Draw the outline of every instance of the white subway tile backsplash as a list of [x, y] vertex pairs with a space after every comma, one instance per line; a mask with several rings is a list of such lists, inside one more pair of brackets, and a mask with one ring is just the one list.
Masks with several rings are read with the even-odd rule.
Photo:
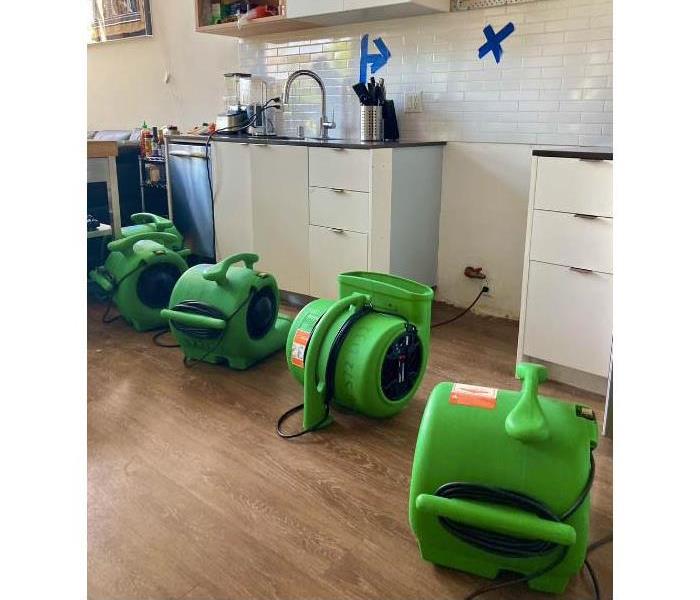
[[613, 112], [597, 112], [595, 113], [581, 113], [581, 122], [586, 123], [596, 123], [611, 124], [613, 121]]
[[[612, 146], [612, 0], [541, 0], [532, 2], [416, 18], [342, 26], [284, 34], [263, 40], [249, 37], [238, 42], [239, 69], [269, 77], [273, 94], [280, 94], [288, 74], [300, 68], [314, 69], [324, 80], [328, 94], [329, 114], [334, 111], [338, 129], [332, 133], [340, 138], [359, 136], [359, 106], [350, 86], [358, 80], [361, 36], [369, 32], [370, 40], [381, 36], [393, 55], [387, 65], [374, 75], [385, 78], [388, 96], [396, 101], [402, 137], [505, 143]], [[320, 96], [313, 82], [302, 79], [295, 83], [290, 107], [275, 115], [280, 132], [293, 133], [303, 123], [309, 135], [317, 134]], [[490, 23], [497, 32], [511, 20], [516, 32], [503, 42], [503, 58], [498, 65], [491, 54], [479, 60], [478, 49], [485, 41], [482, 29]], [[423, 92], [424, 113], [403, 113], [405, 92]]]

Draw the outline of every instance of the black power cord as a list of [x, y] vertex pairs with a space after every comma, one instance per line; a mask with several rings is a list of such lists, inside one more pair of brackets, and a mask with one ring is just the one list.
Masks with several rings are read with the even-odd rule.
[[584, 564], [589, 574], [594, 590], [595, 596], [595, 600], [600, 600], [600, 586], [594, 569], [588, 558], [589, 555], [596, 550], [612, 542], [613, 540], [613, 534], [611, 533], [592, 543], [588, 546], [586, 559], [584, 560]]
[[128, 272], [119, 280], [115, 279], [109, 271], [104, 271], [106, 277], [112, 281], [112, 290], [109, 295], [106, 309], [103, 314], [101, 320], [102, 324], [110, 324], [122, 318], [122, 314], [109, 318], [108, 317], [113, 305], [113, 299], [117, 292], [119, 285], [130, 276], [140, 270], [143, 265], [139, 263], [135, 268]]
[[482, 295], [489, 291], [489, 286], [484, 285], [479, 293], [473, 302], [465, 309], [455, 316], [451, 318], [444, 321], [433, 324], [431, 324], [431, 329], [443, 326], [453, 322], [461, 318], [467, 314], [477, 303], [481, 299]]
[[[325, 374], [324, 416], [316, 423], [309, 427], [293, 433], [282, 432], [282, 424], [291, 416], [304, 408], [304, 403], [294, 406], [279, 417], [276, 428], [277, 434], [284, 439], [293, 439], [317, 430], [325, 423], [329, 416], [332, 401], [335, 391], [335, 371], [341, 348], [353, 326], [363, 317], [371, 313], [382, 314], [400, 318], [405, 321], [407, 331], [415, 328], [404, 316], [394, 313], [386, 312], [375, 309], [371, 304], [367, 304], [355, 312], [345, 321], [336, 334], [330, 349]], [[312, 328], [309, 337], [306, 348], [312, 337], [316, 326], [323, 316], [321, 315]]]
[[[210, 150], [212, 139], [215, 135], [224, 132], [233, 134], [238, 133], [246, 129], [255, 123], [259, 114], [270, 109], [275, 108], [280, 109], [281, 105], [279, 104], [280, 98], [276, 97], [267, 101], [264, 106], [243, 124], [235, 126], [225, 127], [213, 131], [208, 135], [205, 147], [205, 154], [207, 169], [207, 176], [210, 195], [210, 199], [212, 214], [214, 214], [214, 206], [215, 202], [211, 171], [211, 163]], [[216, 254], [216, 232], [215, 225], [212, 221], [212, 233], [214, 249], [214, 254]]]
[[[521, 583], [525, 583], [549, 572], [558, 566], [564, 559], [568, 551], [565, 546], [541, 540], [526, 539], [485, 530], [467, 525], [444, 517], [439, 517], [439, 521], [446, 530], [464, 542], [485, 552], [513, 558], [526, 558], [546, 555], [560, 548], [555, 558], [545, 567], [531, 574], [479, 589], [467, 596], [464, 600], [472, 600], [486, 593]], [[570, 508], [561, 515], [555, 514], [545, 503], [521, 493], [492, 486], [457, 482], [444, 484], [435, 493], [439, 497], [464, 499], [510, 507], [535, 514], [541, 518], [557, 522], [564, 522], [578, 510], [588, 496], [592, 486], [595, 474], [595, 461], [591, 451], [590, 458], [590, 469], [586, 484]], [[590, 573], [597, 600], [601, 597], [597, 579], [591, 565], [585, 559], [584, 564]], [[612, 536], [589, 546], [588, 553], [612, 540]]]
[[[350, 330], [361, 318], [373, 311], [371, 305], [366, 305], [356, 311], [346, 320], [338, 331], [331, 346], [325, 374], [324, 416], [318, 422], [307, 428], [293, 433], [284, 433], [281, 428], [283, 423], [292, 415], [304, 408], [304, 402], [290, 409], [280, 416], [277, 423], [277, 434], [284, 439], [291, 439], [300, 437], [318, 429], [328, 419], [335, 386], [335, 368], [340, 350]], [[319, 318], [310, 333], [308, 346], [316, 326], [321, 319]]]
[[155, 345], [164, 348], [178, 348], [181, 346], [177, 343], [173, 344], [169, 344], [161, 342], [160, 338], [171, 331], [169, 328], [164, 328], [154, 333], [152, 340]]

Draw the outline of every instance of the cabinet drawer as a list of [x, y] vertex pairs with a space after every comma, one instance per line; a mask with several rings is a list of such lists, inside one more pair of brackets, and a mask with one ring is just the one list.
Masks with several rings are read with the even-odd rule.
[[613, 273], [612, 246], [612, 235], [613, 223], [612, 219], [600, 217], [592, 218], [568, 213], [534, 210], [533, 215], [530, 255], [531, 260], [583, 268], [606, 273]]
[[368, 193], [310, 187], [309, 192], [310, 214], [310, 224], [316, 225], [339, 228], [368, 234], [369, 218], [369, 197]]
[[539, 209], [612, 217], [612, 174], [613, 166], [611, 161], [594, 161], [570, 158], [537, 157], [538, 161], [534, 208]]
[[315, 226], [311, 225], [309, 229], [310, 275], [310, 292], [312, 296], [333, 299], [337, 298], [338, 290], [337, 276], [342, 272], [367, 269], [367, 234]]
[[370, 152], [366, 150], [350, 149], [316, 148], [312, 146], [309, 150], [309, 184], [316, 187], [335, 188], [355, 191], [370, 192]]
[[523, 352], [527, 355], [604, 377], [608, 374], [612, 335], [612, 275], [595, 272], [580, 273], [567, 267], [531, 261], [528, 280]]

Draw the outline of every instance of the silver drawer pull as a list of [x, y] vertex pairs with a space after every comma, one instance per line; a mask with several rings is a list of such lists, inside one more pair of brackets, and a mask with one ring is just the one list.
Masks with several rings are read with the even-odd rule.
[[346, 191], [342, 188], [329, 188], [333, 191], [337, 193], [342, 193]]
[[586, 214], [582, 213], [578, 213], [574, 214], [574, 217], [592, 220], [599, 218], [597, 215]]
[[344, 151], [345, 149], [341, 147], [333, 147], [332, 149], [336, 151]]
[[578, 273], [587, 274], [592, 274], [594, 270], [584, 268], [576, 267], [571, 266], [573, 267], [569, 267], [570, 270]]
[[337, 228], [330, 228], [331, 230], [332, 231], [337, 234], [341, 234], [345, 233], [343, 229]]

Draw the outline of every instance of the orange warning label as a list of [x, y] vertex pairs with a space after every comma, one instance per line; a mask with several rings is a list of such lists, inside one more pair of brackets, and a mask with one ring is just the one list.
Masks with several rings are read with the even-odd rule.
[[496, 399], [498, 390], [494, 388], [483, 387], [464, 384], [454, 384], [450, 396], [449, 403], [458, 405], [468, 406], [491, 410], [496, 407]]
[[291, 350], [291, 361], [293, 365], [303, 369], [304, 366], [304, 359], [305, 353], [310, 337], [310, 332], [298, 329], [295, 334]]

